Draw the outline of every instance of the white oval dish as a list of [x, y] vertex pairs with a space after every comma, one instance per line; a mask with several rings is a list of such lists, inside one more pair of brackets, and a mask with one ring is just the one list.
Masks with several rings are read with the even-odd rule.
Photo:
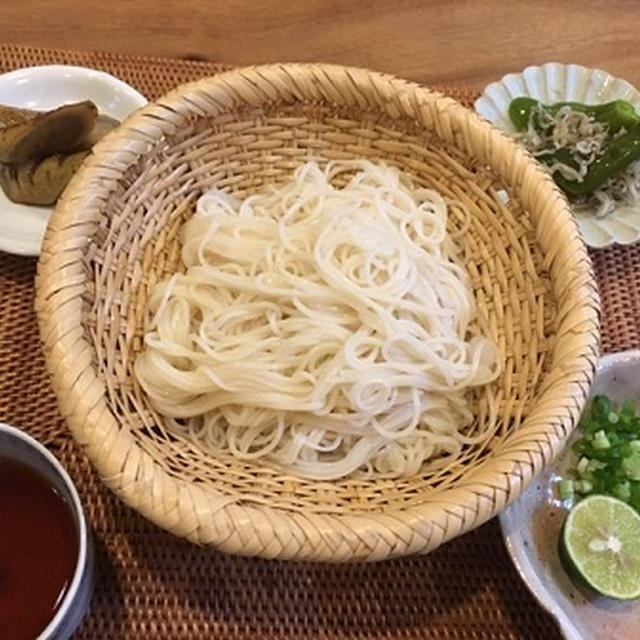
[[[100, 113], [122, 121], [147, 102], [145, 97], [126, 83], [104, 72], [86, 68], [61, 65], [49, 65], [20, 69], [0, 75], [0, 104], [37, 110], [49, 110], [66, 103], [89, 100], [95, 103]], [[41, 243], [52, 208], [17, 204], [10, 201], [0, 189], [0, 250], [15, 254], [30, 256], [39, 256]]]
[[[600, 640], [605, 637], [620, 640], [631, 640], [638, 637], [637, 622], [640, 617], [640, 600], [623, 602], [600, 596], [587, 590], [573, 580], [565, 570], [560, 560], [558, 545], [561, 528], [569, 506], [555, 498], [552, 486], [568, 467], [578, 462], [570, 444], [579, 436], [575, 433], [562, 453], [525, 491], [514, 503], [500, 514], [500, 522], [507, 549], [519, 574], [537, 600], [556, 618], [562, 632], [567, 640]], [[640, 351], [636, 350], [605, 356], [599, 362], [591, 394], [605, 393], [616, 402], [634, 398], [640, 408]]]
[[[512, 134], [516, 132], [508, 116], [508, 106], [516, 96], [529, 96], [547, 104], [564, 101], [575, 101], [590, 104], [601, 104], [617, 99], [626, 99], [640, 112], [640, 93], [628, 82], [599, 69], [592, 69], [577, 65], [550, 62], [541, 66], [531, 66], [518, 73], [507, 74], [499, 81], [489, 84], [474, 104], [476, 112], [507, 133]], [[602, 248], [615, 244], [626, 245], [637, 241], [640, 237], [640, 201], [631, 206], [620, 207], [605, 218], [599, 218], [587, 211], [576, 212], [576, 220], [586, 244], [594, 248]]]

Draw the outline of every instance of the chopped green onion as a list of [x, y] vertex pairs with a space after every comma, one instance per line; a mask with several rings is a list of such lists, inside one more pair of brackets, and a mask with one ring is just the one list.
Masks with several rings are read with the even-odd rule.
[[603, 469], [607, 469], [607, 463], [596, 459], [588, 459], [588, 462], [586, 470], [588, 472], [592, 472]]
[[636, 410], [635, 403], [631, 401], [625, 401], [620, 408], [619, 411], [620, 418], [625, 422], [630, 422], [636, 418]]
[[592, 403], [592, 409], [593, 418], [597, 419], [601, 419], [609, 414], [612, 410], [612, 404], [610, 400], [607, 396], [601, 395], [597, 395], [594, 399]]
[[587, 494], [593, 490], [593, 484], [589, 480], [583, 479], [585, 480], [579, 480], [574, 483], [574, 488], [577, 493], [583, 494]]
[[600, 430], [595, 433], [593, 438], [592, 443], [593, 448], [598, 450], [607, 449], [611, 446], [610, 442], [604, 430]]
[[624, 472], [627, 477], [632, 480], [640, 481], [640, 453], [636, 452], [631, 455], [623, 459], [621, 464]]
[[582, 456], [584, 457], [581, 457], [576, 467], [578, 474], [583, 474], [587, 469], [590, 462], [589, 458]]
[[564, 479], [559, 482], [558, 491], [559, 498], [562, 500], [572, 499], [574, 495], [574, 484], [572, 480], [568, 479]]
[[629, 481], [625, 481], [615, 486], [613, 490], [614, 495], [621, 500], [628, 502], [631, 497], [631, 490]]
[[607, 396], [600, 395], [595, 397], [580, 423], [581, 437], [574, 442], [572, 449], [577, 455], [577, 463], [574, 469], [568, 472], [567, 478], [558, 483], [558, 494], [562, 499], [595, 494], [605, 494], [614, 496], [626, 502], [640, 512], [640, 417], [636, 415], [636, 404], [628, 400], [616, 408]]

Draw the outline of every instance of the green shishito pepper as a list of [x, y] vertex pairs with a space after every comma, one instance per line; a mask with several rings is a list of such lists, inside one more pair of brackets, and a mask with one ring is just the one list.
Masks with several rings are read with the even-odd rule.
[[565, 193], [575, 196], [585, 195], [602, 185], [607, 179], [623, 170], [640, 157], [640, 125], [635, 125], [634, 127], [605, 146], [602, 154], [590, 165], [584, 178], [581, 182], [568, 180], [561, 175], [554, 175], [554, 179], [558, 185]]
[[[596, 189], [614, 175], [622, 171], [640, 157], [640, 117], [631, 104], [623, 100], [616, 100], [602, 105], [588, 105], [572, 102], [563, 102], [550, 105], [540, 105], [552, 115], [556, 114], [561, 107], [568, 106], [573, 110], [585, 113], [597, 121], [607, 126], [610, 134], [616, 134], [624, 128], [624, 132], [610, 140], [602, 149], [602, 153], [589, 167], [582, 181], [571, 181], [555, 171], [554, 180], [568, 196], [582, 196]], [[533, 108], [540, 103], [532, 98], [520, 97], [514, 99], [509, 106], [509, 116], [518, 131], [523, 131], [528, 127]], [[551, 166], [556, 162], [573, 165], [569, 149], [560, 149], [537, 157], [542, 162]], [[538, 124], [534, 116], [534, 127]]]
[[[573, 111], [585, 113], [596, 121], [608, 126], [609, 132], [613, 134], [623, 128], [628, 129], [640, 122], [640, 117], [630, 103], [624, 100], [616, 100], [608, 103], [597, 105], [587, 105], [575, 102], [561, 102], [550, 105], [539, 105], [553, 117], [563, 107], [569, 106]], [[518, 97], [511, 101], [508, 111], [509, 117], [518, 131], [527, 129], [533, 108], [540, 104], [538, 100], [527, 97]]]

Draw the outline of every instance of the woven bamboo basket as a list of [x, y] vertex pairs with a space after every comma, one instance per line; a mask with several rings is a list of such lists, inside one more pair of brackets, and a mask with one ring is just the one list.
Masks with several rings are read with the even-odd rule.
[[[339, 562], [376, 560], [429, 551], [488, 520], [506, 506], [559, 451], [577, 421], [591, 383], [599, 346], [599, 302], [589, 259], [563, 196], [537, 164], [508, 138], [452, 100], [408, 82], [370, 71], [329, 65], [293, 64], [239, 69], [183, 86], [137, 113], [100, 144], [68, 187], [49, 224], [39, 264], [36, 306], [47, 365], [62, 414], [106, 484], [128, 504], [172, 533], [228, 552], [274, 558]], [[309, 159], [367, 158], [398, 166], [417, 182], [464, 204], [471, 213], [471, 226], [459, 239], [478, 306], [500, 348], [503, 364], [500, 378], [474, 395], [476, 423], [495, 420], [496, 434], [487, 446], [467, 447], [456, 466], [397, 480], [367, 479], [316, 482], [283, 475], [275, 468], [206, 455], [195, 446], [169, 434], [133, 379], [132, 364], [142, 342], [145, 301], [153, 283], [179, 268], [179, 227], [194, 211], [196, 198], [214, 185], [242, 197], [291, 174], [295, 168]]]

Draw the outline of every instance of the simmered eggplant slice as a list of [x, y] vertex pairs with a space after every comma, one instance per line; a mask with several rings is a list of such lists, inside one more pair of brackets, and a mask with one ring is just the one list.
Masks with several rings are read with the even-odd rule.
[[73, 175], [90, 151], [80, 151], [69, 155], [57, 154], [38, 161], [33, 161], [19, 165], [0, 165], [0, 185], [8, 198], [14, 202], [35, 205], [50, 205], [54, 203], [67, 185]]
[[93, 129], [98, 114], [97, 107], [90, 100], [73, 104], [64, 105], [54, 110], [40, 114], [28, 120], [0, 128], [0, 162], [11, 164], [22, 163], [70, 151], [76, 147]]
[[6, 127], [25, 122], [45, 113], [45, 112], [8, 106], [4, 105], [0, 105], [0, 127]]
[[78, 150], [82, 149], [89, 150], [106, 135], [121, 123], [117, 120], [105, 115], [98, 115], [93, 128], [80, 142], [77, 148]]

